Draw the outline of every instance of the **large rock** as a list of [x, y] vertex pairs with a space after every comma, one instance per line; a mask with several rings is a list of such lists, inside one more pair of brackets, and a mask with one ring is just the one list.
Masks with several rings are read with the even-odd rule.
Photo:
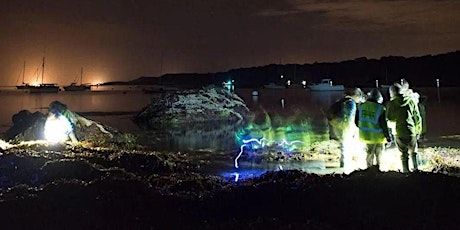
[[[59, 113], [66, 117], [71, 124], [75, 136], [78, 141], [91, 143], [95, 146], [116, 147], [131, 147], [136, 145], [135, 137], [129, 134], [123, 133], [114, 128], [86, 118], [68, 109], [66, 105], [54, 100], [50, 105], [50, 111], [55, 110], [60, 110]], [[24, 141], [45, 140], [44, 129], [47, 118], [47, 115], [40, 112], [31, 113], [30, 111], [24, 110], [12, 116], [13, 125], [6, 133], [4, 137], [5, 140], [12, 143], [18, 143]]]
[[245, 103], [237, 94], [229, 92], [222, 88], [209, 88], [211, 89], [191, 90], [162, 95], [161, 97], [152, 99], [149, 105], [148, 105], [134, 117], [136, 123], [150, 127], [154, 127], [160, 125], [179, 125], [206, 122], [227, 122], [234, 123], [242, 121], [250, 116], [250, 112]]
[[[13, 126], [5, 132], [5, 139], [10, 140], [21, 134], [28, 136], [32, 139], [38, 140], [39, 139], [43, 139], [43, 127], [46, 120], [46, 116], [42, 113], [38, 112], [33, 113], [27, 110], [23, 110], [12, 116]], [[34, 132], [32, 133], [26, 132], [30, 127], [35, 126], [36, 123], [40, 124], [41, 131]]]

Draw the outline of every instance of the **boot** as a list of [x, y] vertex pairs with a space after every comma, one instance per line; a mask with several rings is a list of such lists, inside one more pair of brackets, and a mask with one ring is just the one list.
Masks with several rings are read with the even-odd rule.
[[417, 157], [414, 153], [413, 155], [412, 153], [411, 158], [413, 165], [413, 171], [418, 171], [418, 166]]
[[343, 151], [342, 149], [341, 156], [339, 162], [340, 168], [344, 168], [344, 156]]
[[409, 171], [409, 166], [408, 159], [402, 159], [402, 172], [404, 173], [408, 173]]

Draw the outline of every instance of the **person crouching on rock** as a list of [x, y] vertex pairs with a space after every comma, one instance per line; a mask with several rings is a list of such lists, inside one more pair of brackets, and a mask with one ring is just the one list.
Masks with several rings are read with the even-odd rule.
[[45, 138], [52, 142], [61, 142], [65, 141], [69, 139], [73, 142], [78, 142], [74, 132], [75, 124], [72, 123], [72, 119], [66, 116], [67, 111], [67, 106], [57, 101], [53, 101], [50, 105], [46, 122], [45, 123]]

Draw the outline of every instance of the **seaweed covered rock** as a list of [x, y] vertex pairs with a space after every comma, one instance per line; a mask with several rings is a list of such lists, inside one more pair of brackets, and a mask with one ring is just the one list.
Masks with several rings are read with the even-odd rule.
[[[48, 113], [46, 114], [39, 112], [32, 113], [26, 110], [21, 111], [13, 116], [13, 125], [10, 129], [6, 131], [5, 140], [15, 144], [24, 141], [47, 140], [45, 131], [47, 123], [50, 118], [63, 117], [70, 130], [66, 130], [68, 137], [73, 141], [80, 141], [92, 143], [96, 146], [119, 147], [131, 147], [135, 146], [135, 137], [132, 135], [123, 133], [113, 128], [88, 119], [68, 109], [66, 105], [58, 101], [54, 101], [50, 104]], [[61, 124], [57, 124], [51, 129], [58, 129]], [[51, 134], [55, 136], [59, 134]]]
[[5, 132], [5, 139], [10, 140], [21, 134], [27, 139], [43, 139], [43, 130], [40, 132], [38, 129], [37, 132], [33, 132], [27, 131], [29, 128], [38, 124], [38, 126], [43, 128], [44, 123], [46, 120], [46, 116], [38, 111], [33, 113], [27, 110], [22, 110], [12, 116], [13, 126]]
[[235, 122], [243, 120], [250, 116], [249, 110], [242, 99], [237, 95], [222, 88], [212, 88], [208, 89], [182, 91], [170, 94], [166, 94], [158, 98], [154, 98], [149, 105], [148, 105], [134, 117], [135, 122], [141, 125], [149, 127], [154, 127], [158, 125], [169, 125], [186, 124], [202, 122], [220, 122], [222, 121]]

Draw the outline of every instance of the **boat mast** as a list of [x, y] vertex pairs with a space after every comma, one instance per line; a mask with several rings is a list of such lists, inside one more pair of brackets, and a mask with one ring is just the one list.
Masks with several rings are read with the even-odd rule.
[[81, 86], [83, 84], [82, 81], [83, 71], [83, 67], [81, 67], [81, 74], [80, 79], [81, 77], [80, 82]]
[[45, 57], [43, 57], [42, 62], [42, 78], [41, 83], [43, 84], [44, 77], [45, 65]]
[[25, 84], [24, 79], [25, 73], [25, 69], [26, 63], [24, 60], [23, 69], [23, 73], [22, 80], [22, 84]]

